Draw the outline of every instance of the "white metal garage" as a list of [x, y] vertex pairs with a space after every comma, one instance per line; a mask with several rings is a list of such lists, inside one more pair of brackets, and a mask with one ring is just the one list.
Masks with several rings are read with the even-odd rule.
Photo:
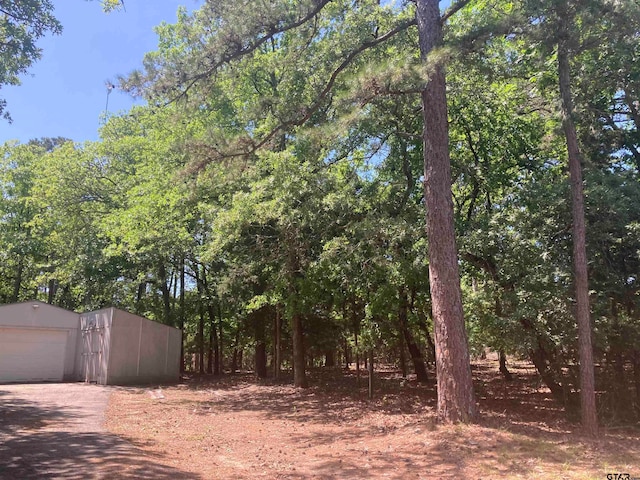
[[24, 382], [73, 380], [75, 375], [76, 345], [78, 340], [79, 318], [78, 314], [38, 301], [0, 306], [0, 382]]
[[69, 311], [37, 301], [0, 306], [0, 382], [83, 381], [104, 384], [131, 384], [175, 382], [179, 380], [179, 363], [182, 334], [180, 330], [113, 308], [81, 314]]

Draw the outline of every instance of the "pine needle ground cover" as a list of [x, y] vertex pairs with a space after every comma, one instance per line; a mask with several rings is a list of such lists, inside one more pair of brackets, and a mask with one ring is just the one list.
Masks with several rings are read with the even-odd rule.
[[436, 424], [435, 386], [402, 379], [397, 371], [390, 369], [375, 372], [375, 399], [367, 399], [367, 377], [362, 375], [359, 389], [355, 371], [319, 370], [312, 373], [312, 386], [307, 391], [272, 382], [257, 382], [251, 374], [226, 375], [222, 377], [194, 377], [180, 385], [158, 389], [140, 388], [118, 388], [113, 393], [107, 416], [107, 427], [113, 433], [124, 437], [164, 463], [189, 473], [189, 478], [343, 479], [360, 478], [432, 479], [436, 478], [583, 479], [627, 478], [606, 475], [629, 473], [629, 478], [640, 477], [640, 429], [629, 426], [605, 427], [595, 442], [582, 436], [578, 425], [568, 421], [529, 364], [516, 362], [509, 364], [515, 380], [506, 383], [498, 371], [497, 360], [490, 358], [473, 364], [474, 379], [482, 415], [480, 424], [450, 426]]

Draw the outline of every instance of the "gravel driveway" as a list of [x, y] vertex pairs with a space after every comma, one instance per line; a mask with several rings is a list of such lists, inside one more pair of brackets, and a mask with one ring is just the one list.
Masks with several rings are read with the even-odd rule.
[[163, 463], [162, 457], [150, 457], [133, 444], [106, 431], [103, 426], [104, 417], [112, 387], [107, 387], [77, 383], [59, 384], [0, 385], [0, 480], [54, 478], [75, 479], [150, 478], [157, 479], [194, 478]]

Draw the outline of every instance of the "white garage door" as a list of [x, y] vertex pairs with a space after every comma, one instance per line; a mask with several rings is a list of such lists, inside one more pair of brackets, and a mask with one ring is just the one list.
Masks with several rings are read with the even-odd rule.
[[67, 332], [62, 330], [32, 329], [0, 327], [0, 382], [63, 381], [65, 354], [67, 338]]

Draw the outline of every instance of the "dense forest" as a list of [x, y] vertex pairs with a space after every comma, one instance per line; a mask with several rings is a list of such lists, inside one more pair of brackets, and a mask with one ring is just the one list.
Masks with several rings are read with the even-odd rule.
[[569, 411], [581, 411], [586, 430], [594, 429], [594, 414], [609, 422], [640, 420], [640, 41], [640, 4], [630, 0], [459, 0], [441, 12], [438, 1], [312, 0], [259, 2], [219, 0], [157, 28], [159, 49], [146, 55], [141, 70], [121, 77], [119, 87], [145, 99], [146, 104], [104, 119], [100, 141], [81, 144], [59, 137], [4, 143], [0, 163], [0, 304], [36, 299], [80, 311], [114, 305], [183, 329], [185, 369], [216, 374], [248, 367], [259, 377], [276, 376], [293, 367], [295, 386], [307, 386], [306, 368], [391, 363], [427, 382], [436, 371], [439, 414], [442, 420], [472, 421], [476, 409], [468, 359], [489, 349], [499, 352], [501, 373], [509, 379], [507, 355], [529, 359], [557, 401]]

